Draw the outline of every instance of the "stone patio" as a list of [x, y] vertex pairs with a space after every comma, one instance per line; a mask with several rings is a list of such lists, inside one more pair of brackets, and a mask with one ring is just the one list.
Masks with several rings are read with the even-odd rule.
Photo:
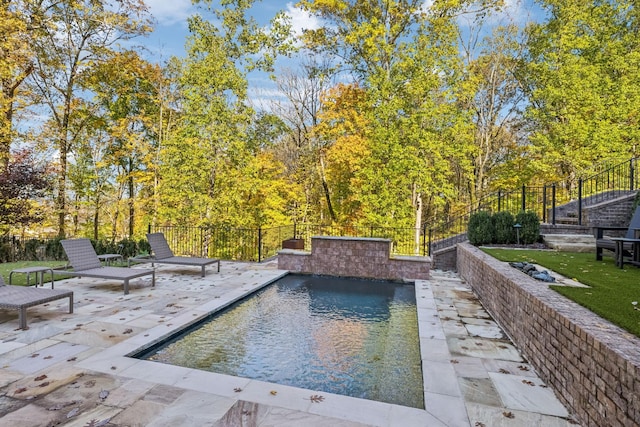
[[[574, 426], [575, 422], [482, 307], [468, 286], [453, 273], [432, 271], [430, 280], [416, 280], [416, 288], [426, 410], [412, 408], [166, 365], [125, 357], [130, 353], [152, 343], [261, 287], [286, 273], [277, 269], [275, 261], [260, 264], [223, 261], [220, 273], [209, 271], [203, 279], [197, 269], [166, 266], [157, 267], [155, 289], [143, 278], [132, 281], [130, 294], [124, 296], [121, 283], [96, 279], [74, 278], [56, 282], [56, 288], [74, 290], [74, 314], [67, 314], [64, 300], [28, 309], [28, 331], [18, 330], [18, 312], [0, 310], [0, 426], [369, 426]], [[323, 395], [323, 401], [311, 400], [312, 395]]]

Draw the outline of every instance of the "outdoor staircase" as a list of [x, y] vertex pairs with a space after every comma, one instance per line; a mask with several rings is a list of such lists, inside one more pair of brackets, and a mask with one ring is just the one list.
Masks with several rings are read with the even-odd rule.
[[562, 252], [595, 252], [596, 246], [596, 238], [591, 234], [547, 234], [543, 236], [543, 240], [548, 247]]

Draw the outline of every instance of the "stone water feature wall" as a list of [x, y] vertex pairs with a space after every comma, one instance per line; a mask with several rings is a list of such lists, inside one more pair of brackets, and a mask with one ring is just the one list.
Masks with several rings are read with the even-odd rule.
[[[458, 245], [457, 265], [459, 274], [470, 284], [485, 307], [535, 368], [542, 379], [553, 388], [557, 396], [578, 418], [583, 426], [640, 426], [640, 339], [603, 319], [524, 274], [467, 243]], [[628, 306], [619, 309], [633, 309], [630, 300]]]
[[417, 279], [428, 279], [431, 265], [431, 258], [422, 256], [391, 256], [391, 239], [342, 237], [314, 236], [311, 240], [311, 252], [289, 249], [284, 249], [278, 252], [278, 268], [297, 273], [390, 280]]

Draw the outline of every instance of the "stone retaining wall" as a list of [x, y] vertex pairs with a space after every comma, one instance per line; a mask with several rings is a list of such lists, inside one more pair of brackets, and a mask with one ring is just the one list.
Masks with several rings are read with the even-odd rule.
[[[457, 266], [459, 274], [470, 284], [486, 308], [536, 369], [541, 378], [553, 389], [558, 397], [576, 416], [583, 426], [640, 426], [640, 339], [634, 336], [578, 305], [505, 263], [499, 261], [467, 243], [458, 244]], [[630, 300], [628, 306], [619, 309], [633, 310]]]
[[391, 239], [316, 236], [311, 238], [311, 252], [284, 249], [278, 252], [278, 268], [299, 273], [337, 276], [346, 277], [371, 278], [389, 280], [418, 279], [428, 279], [431, 265], [431, 258], [421, 256], [390, 256], [391, 246]]

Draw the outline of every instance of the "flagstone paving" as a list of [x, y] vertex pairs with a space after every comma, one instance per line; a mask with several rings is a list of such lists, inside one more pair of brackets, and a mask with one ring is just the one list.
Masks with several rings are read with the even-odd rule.
[[[261, 287], [286, 273], [277, 269], [274, 261], [262, 264], [223, 261], [220, 273], [209, 271], [203, 279], [197, 270], [172, 266], [157, 266], [155, 289], [145, 277], [132, 281], [130, 295], [123, 295], [122, 284], [99, 279], [74, 278], [56, 282], [56, 288], [74, 290], [74, 314], [66, 313], [65, 302], [56, 301], [28, 309], [28, 331], [18, 330], [17, 312], [0, 310], [0, 426], [260, 426], [403, 426], [572, 426], [577, 424], [484, 309], [467, 285], [453, 273], [434, 271], [430, 280], [415, 281], [425, 394], [425, 410], [417, 409], [167, 365], [126, 357], [130, 353], [152, 343]], [[322, 400], [312, 399], [313, 395], [322, 395]]]

